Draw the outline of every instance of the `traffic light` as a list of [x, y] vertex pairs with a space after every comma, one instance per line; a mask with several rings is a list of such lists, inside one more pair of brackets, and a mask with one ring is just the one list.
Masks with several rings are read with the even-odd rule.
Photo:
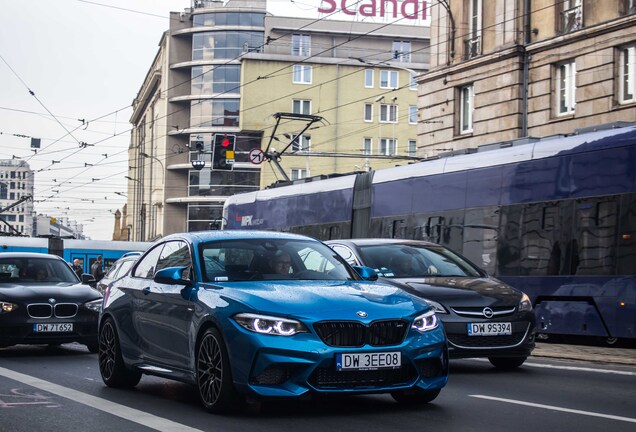
[[235, 135], [221, 134], [215, 134], [214, 139], [213, 158], [212, 169], [219, 170], [232, 170], [234, 165], [234, 153], [236, 137]]

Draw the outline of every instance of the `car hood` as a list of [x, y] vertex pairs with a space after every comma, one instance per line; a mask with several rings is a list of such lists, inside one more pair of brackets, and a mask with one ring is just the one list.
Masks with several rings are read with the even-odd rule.
[[27, 301], [31, 302], [40, 300], [47, 301], [52, 297], [57, 301], [63, 299], [67, 301], [84, 302], [98, 299], [102, 297], [100, 293], [94, 289], [88, 286], [80, 284], [35, 284], [31, 285], [9, 284], [0, 284], [0, 300], [21, 302], [19, 301]]
[[[428, 309], [428, 305], [420, 299], [412, 296], [397, 287], [367, 282], [345, 281], [259, 281], [258, 283], [250, 282], [238, 282], [206, 285], [202, 287], [213, 288], [208, 294], [220, 289], [221, 296], [229, 303], [238, 302], [243, 310], [246, 306], [255, 312], [318, 319], [325, 317], [332, 319], [360, 319], [356, 312], [366, 312], [369, 321], [388, 318], [407, 317]], [[204, 295], [206, 290], [202, 293], [200, 289], [199, 296]]]
[[399, 284], [407, 291], [413, 294], [451, 306], [483, 307], [488, 306], [517, 306], [522, 297], [521, 292], [495, 279], [489, 278], [443, 277], [428, 277], [424, 278], [393, 278], [382, 281]]

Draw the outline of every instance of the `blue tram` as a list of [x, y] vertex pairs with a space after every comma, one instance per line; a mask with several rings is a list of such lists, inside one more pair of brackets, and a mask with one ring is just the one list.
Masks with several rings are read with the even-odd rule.
[[593, 131], [579, 131], [573, 135], [526, 139], [483, 146], [404, 166], [294, 184], [230, 197], [224, 207], [224, 224], [227, 229], [268, 229], [297, 232], [321, 239], [375, 237], [421, 239], [440, 243], [462, 254], [498, 278], [526, 292], [534, 302], [539, 333], [546, 335], [570, 335], [600, 337], [611, 343], [619, 339], [636, 341], [636, 125], [613, 125]]
[[136, 251], [144, 251], [150, 246], [150, 242], [109, 241], [95, 240], [86, 240], [51, 238], [4, 237], [0, 237], [0, 252], [26, 252], [49, 253], [57, 255], [63, 258], [67, 262], [72, 263], [75, 258], [78, 258], [84, 267], [84, 273], [90, 273], [90, 267], [100, 254], [103, 258], [104, 268], [107, 270], [111, 265], [127, 252]]

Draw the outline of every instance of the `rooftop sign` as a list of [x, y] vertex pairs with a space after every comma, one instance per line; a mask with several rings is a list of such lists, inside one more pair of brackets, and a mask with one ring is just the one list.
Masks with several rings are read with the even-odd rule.
[[428, 9], [427, 0], [322, 0], [320, 5], [317, 10], [320, 13], [340, 13], [353, 17], [393, 18], [399, 23], [401, 19], [412, 20], [426, 20]]

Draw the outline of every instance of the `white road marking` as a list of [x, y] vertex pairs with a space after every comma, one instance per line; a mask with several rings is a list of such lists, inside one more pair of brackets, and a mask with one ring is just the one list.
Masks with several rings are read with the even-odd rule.
[[[524, 362], [521, 367], [532, 367], [552, 369], [567, 370], [575, 371], [594, 372], [608, 374], [612, 374], [628, 376], [636, 376], [636, 372], [618, 370], [608, 369], [601, 369], [585, 367], [569, 366], [557, 365], [543, 364], [528, 362]], [[476, 358], [464, 359], [469, 360], [480, 362], [488, 362], [488, 359]]]
[[40, 379], [24, 374], [0, 367], [0, 375], [5, 377], [42, 390], [49, 392], [93, 408], [153, 429], [158, 431], [173, 432], [203, 432], [203, 431], [183, 425], [179, 423], [110, 401]]
[[540, 404], [516, 400], [500, 398], [482, 395], [468, 395], [471, 397], [496, 401], [532, 407], [577, 414], [610, 419], [627, 422], [636, 423], [636, 418], [632, 418], [612, 415], [572, 409]]
[[608, 374], [613, 374], [629, 376], [636, 376], [636, 372], [625, 371], [608, 369], [600, 369], [584, 367], [569, 366], [553, 365], [546, 364], [528, 363], [524, 363], [523, 366], [528, 366], [533, 367], [554, 369], [567, 370], [577, 371], [594, 372]]

